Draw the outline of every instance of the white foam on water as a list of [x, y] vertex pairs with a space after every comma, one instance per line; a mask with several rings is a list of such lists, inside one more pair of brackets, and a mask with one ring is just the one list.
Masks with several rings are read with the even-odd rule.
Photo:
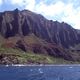
[[43, 73], [42, 69], [40, 68], [38, 69], [40, 73]]
[[70, 67], [68, 68], [72, 68], [74, 67]]
[[15, 64], [17, 65], [12, 64], [11, 66], [15, 66], [22, 67], [20, 66], [25, 66], [27, 65], [19, 64]]
[[40, 73], [43, 73], [41, 70]]
[[67, 65], [69, 64], [64, 65], [66, 64], [62, 65], [61, 64], [59, 65], [50, 65], [44, 64], [46, 65], [42, 64], [38, 65], [34, 64], [33, 65], [29, 64], [12, 64], [10, 65], [5, 65], [6, 67], [11, 66], [20, 66], [18, 67], [23, 66], [62, 66], [60, 67], [64, 66], [68, 66], [69, 68], [73, 68], [70, 66], [80, 66], [80, 64], [76, 65], [76, 64]]
[[6, 65], [6, 67], [9, 67], [9, 65]]
[[33, 69], [30, 69], [30, 71], [33, 71]]

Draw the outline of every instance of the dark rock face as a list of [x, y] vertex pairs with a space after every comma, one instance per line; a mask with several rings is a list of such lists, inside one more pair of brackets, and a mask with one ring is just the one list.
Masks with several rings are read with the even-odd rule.
[[79, 31], [77, 32], [78, 31], [74, 29], [69, 25], [63, 22], [64, 23], [60, 23], [56, 21], [53, 22], [52, 20], [48, 20], [46, 19], [42, 16], [38, 14], [36, 14], [27, 10], [20, 11], [17, 9], [13, 11], [8, 11], [1, 13], [0, 14], [0, 31], [1, 35], [5, 37], [6, 38], [18, 35], [21, 36], [25, 36], [29, 34], [29, 33], [33, 33], [38, 37], [44, 39], [49, 42], [53, 42], [52, 43], [54, 42], [59, 45], [61, 45], [65, 47], [74, 46], [76, 44], [80, 43], [80, 35]]
[[[20, 38], [15, 41], [17, 42], [13, 42], [18, 45], [16, 46], [24, 50], [25, 51], [27, 51], [28, 48], [31, 47], [33, 51], [33, 52], [38, 53], [38, 52], [43, 51], [44, 54], [47, 51], [48, 54], [51, 55], [64, 57], [66, 59], [71, 59], [72, 57], [63, 50], [61, 51], [59, 47], [64, 48], [69, 48], [70, 46], [74, 46], [76, 44], [80, 43], [80, 31], [73, 28], [69, 25], [65, 23], [64, 22], [60, 23], [59, 22], [45, 19], [42, 15], [34, 13], [30, 11], [26, 10], [20, 11], [17, 9], [13, 11], [8, 11], [0, 13], [0, 31], [1, 37], [2, 35], [5, 39], [9, 39], [8, 38], [17, 36], [20, 37]], [[35, 45], [31, 46], [29, 46], [33, 44], [28, 45], [28, 46], [27, 48], [27, 43], [28, 42], [24, 41], [24, 37], [30, 35], [28, 34], [33, 34], [38, 38], [46, 41], [48, 45], [48, 46], [55, 43], [57, 47], [58, 48], [50, 47], [52, 46], [48, 47], [43, 46], [42, 45], [38, 44], [37, 47]], [[21, 41], [25, 44], [23, 44], [18, 41]], [[41, 48], [41, 49], [40, 51], [40, 47], [41, 45], [42, 47]], [[46, 48], [42, 48], [43, 47], [44, 47]]]

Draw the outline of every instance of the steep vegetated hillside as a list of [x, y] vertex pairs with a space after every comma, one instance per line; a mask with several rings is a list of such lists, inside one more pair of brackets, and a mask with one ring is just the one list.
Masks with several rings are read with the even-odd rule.
[[[3, 48], [6, 50], [5, 48], [10, 49], [20, 49], [22, 50], [22, 54], [23, 54], [23, 50], [27, 55], [30, 52], [35, 54], [38, 55], [43, 55], [50, 56], [54, 58], [54, 57], [58, 59], [59, 58], [63, 58], [61, 59], [75, 62], [78, 61], [79, 63], [80, 59], [80, 50], [79, 46], [80, 42], [80, 30], [77, 30], [73, 28], [69, 25], [68, 24], [63, 22], [61, 23], [60, 23], [56, 21], [48, 20], [41, 15], [27, 10], [20, 11], [17, 9], [13, 10], [15, 11], [9, 11], [1, 12], [0, 15], [0, 44], [1, 48]], [[12, 57], [10, 55], [5, 55], [3, 56], [8, 56]], [[15, 59], [14, 58], [14, 57], [11, 58]], [[4, 52], [3, 53], [4, 55]]]

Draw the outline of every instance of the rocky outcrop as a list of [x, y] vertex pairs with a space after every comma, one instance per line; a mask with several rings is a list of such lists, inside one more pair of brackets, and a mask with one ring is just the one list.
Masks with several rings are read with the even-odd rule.
[[17, 55], [7, 54], [0, 54], [0, 64], [6, 64], [4, 65], [9, 64], [19, 64], [20, 62], [16, 56]]

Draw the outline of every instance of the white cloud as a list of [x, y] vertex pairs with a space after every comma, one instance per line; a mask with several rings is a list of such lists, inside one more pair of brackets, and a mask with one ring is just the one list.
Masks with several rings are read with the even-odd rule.
[[4, 1], [0, 0], [0, 5], [3, 3], [3, 2]]
[[[34, 11], [34, 9], [36, 5], [36, 1], [34, 0], [25, 0], [25, 8], [30, 10], [33, 11]], [[26, 6], [26, 4], [27, 4], [27, 5]]]
[[10, 0], [11, 4], [16, 5], [23, 6], [24, 0], [11, 0], [11, 2]]
[[41, 4], [36, 5], [36, 11], [42, 13], [47, 16], [54, 16], [59, 14], [62, 13], [64, 5], [64, 3], [63, 3], [59, 1], [60, 2], [56, 2], [58, 3], [48, 5], [43, 2], [39, 3]]
[[75, 28], [80, 29], [80, 7], [79, 7], [75, 9], [74, 10], [73, 4], [68, 4], [64, 9], [64, 16], [62, 17], [62, 21], [64, 21], [70, 24]]

